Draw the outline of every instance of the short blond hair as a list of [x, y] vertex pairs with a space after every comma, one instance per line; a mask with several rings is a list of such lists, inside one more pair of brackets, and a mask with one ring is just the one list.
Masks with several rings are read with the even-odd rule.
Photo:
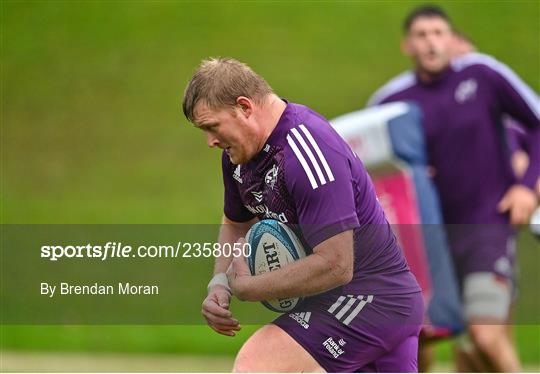
[[194, 108], [200, 100], [213, 109], [219, 109], [230, 106], [234, 106], [238, 97], [243, 96], [247, 97], [255, 101], [256, 103], [261, 104], [268, 95], [273, 93], [272, 89], [266, 81], [252, 70], [249, 66], [239, 61], [232, 58], [210, 58], [202, 61], [185, 89], [182, 106], [184, 115], [190, 122], [194, 122]]

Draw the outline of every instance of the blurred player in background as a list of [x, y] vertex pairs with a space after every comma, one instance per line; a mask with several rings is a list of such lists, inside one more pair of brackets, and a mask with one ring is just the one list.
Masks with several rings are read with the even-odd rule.
[[237, 355], [234, 371], [261, 372], [296, 372], [313, 371], [346, 372], [361, 371], [412, 372], [417, 370], [417, 346], [423, 311], [423, 302], [418, 283], [410, 272], [402, 252], [378, 202], [371, 181], [359, 159], [323, 117], [304, 106], [286, 102], [275, 95], [266, 81], [244, 64], [232, 59], [211, 59], [202, 62], [186, 88], [182, 108], [188, 120], [205, 133], [208, 146], [222, 148], [222, 166], [225, 191], [224, 214], [219, 240], [221, 244], [241, 241], [251, 225], [259, 219], [275, 218], [295, 229], [312, 250], [312, 254], [280, 269], [252, 277], [244, 258], [216, 257], [214, 276], [208, 286], [208, 297], [203, 301], [202, 312], [210, 327], [220, 334], [233, 336], [241, 327], [229, 310], [231, 293], [242, 300], [255, 301], [311, 295], [294, 312], [282, 315], [249, 338]]
[[522, 177], [518, 178], [512, 170], [503, 124], [503, 115], [507, 113], [524, 125], [529, 139], [539, 148], [540, 116], [540, 102], [536, 94], [509, 69], [495, 60], [479, 54], [467, 53], [460, 57], [455, 57], [463, 46], [455, 44], [455, 36], [450, 19], [439, 7], [423, 6], [412, 11], [404, 22], [405, 36], [402, 46], [403, 52], [414, 60], [416, 71], [402, 74], [378, 90], [370, 101], [371, 105], [395, 101], [413, 101], [422, 107], [429, 161], [434, 171], [434, 181], [439, 191], [445, 223], [449, 224], [448, 231], [451, 249], [461, 288], [464, 313], [473, 344], [495, 371], [520, 371], [520, 365], [516, 352], [506, 331], [514, 279], [515, 245], [515, 231], [511, 225], [526, 224], [537, 203], [534, 187], [539, 174], [540, 160], [533, 157]]
[[453, 39], [450, 53], [451, 59], [458, 58], [470, 53], [474, 53], [478, 50], [469, 37], [459, 30], [453, 29]]

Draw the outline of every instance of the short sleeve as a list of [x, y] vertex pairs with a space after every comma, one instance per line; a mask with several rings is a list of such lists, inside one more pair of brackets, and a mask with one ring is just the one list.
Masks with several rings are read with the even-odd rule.
[[306, 241], [312, 248], [330, 237], [359, 226], [355, 201], [350, 161], [345, 153], [340, 150], [330, 146], [306, 126], [301, 125], [292, 129], [287, 136], [288, 147], [286, 151], [285, 174], [287, 188], [295, 205], [299, 226]]
[[233, 177], [234, 171], [234, 165], [231, 163], [227, 154], [223, 151], [222, 158], [222, 167], [224, 190], [224, 215], [229, 219], [236, 222], [243, 222], [251, 220], [255, 216], [246, 209], [243, 203], [237, 186]]

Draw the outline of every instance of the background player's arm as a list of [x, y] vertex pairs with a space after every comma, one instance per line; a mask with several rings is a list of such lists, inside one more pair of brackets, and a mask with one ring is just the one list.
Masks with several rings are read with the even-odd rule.
[[251, 276], [248, 266], [243, 258], [235, 258], [228, 274], [233, 294], [241, 300], [252, 301], [270, 300], [271, 299], [314, 295], [334, 288], [349, 283], [353, 275], [353, 233], [351, 229], [330, 237], [319, 244], [313, 249], [313, 254], [288, 265], [280, 269], [255, 276]]
[[520, 79], [512, 70], [502, 63], [493, 65], [492, 76], [492, 81], [495, 86], [496, 95], [502, 111], [509, 114], [523, 125], [527, 135], [525, 141], [527, 144], [527, 151], [531, 157], [529, 166], [521, 180], [522, 184], [533, 190], [540, 171], [540, 161], [538, 158], [538, 152], [533, 152], [540, 149], [540, 99], [537, 94]]
[[[501, 111], [509, 114], [525, 126], [528, 133], [529, 149], [540, 149], [540, 101], [538, 97], [513, 71], [503, 64], [497, 64], [492, 67], [491, 74], [491, 80], [494, 86]], [[498, 210], [502, 213], [509, 212], [511, 224], [523, 224], [527, 223], [537, 204], [537, 197], [534, 190], [540, 170], [540, 163], [536, 152], [532, 152], [529, 165], [520, 183], [511, 186], [499, 203]]]

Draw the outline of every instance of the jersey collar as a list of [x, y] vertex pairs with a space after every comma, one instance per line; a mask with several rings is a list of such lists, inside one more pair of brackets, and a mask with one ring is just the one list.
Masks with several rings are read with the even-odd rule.
[[272, 152], [273, 147], [279, 144], [280, 140], [284, 138], [289, 128], [287, 124], [292, 122], [296, 115], [294, 105], [285, 99], [281, 99], [287, 104], [285, 109], [279, 119], [277, 124], [269, 136], [260, 152], [253, 157], [249, 162], [253, 162], [258, 163], [267, 153]]
[[428, 82], [422, 81], [420, 78], [418, 71], [415, 72], [416, 80], [421, 86], [430, 87], [435, 87], [440, 85], [447, 81], [452, 72], [451, 66], [446, 67], [441, 73], [434, 77]]

